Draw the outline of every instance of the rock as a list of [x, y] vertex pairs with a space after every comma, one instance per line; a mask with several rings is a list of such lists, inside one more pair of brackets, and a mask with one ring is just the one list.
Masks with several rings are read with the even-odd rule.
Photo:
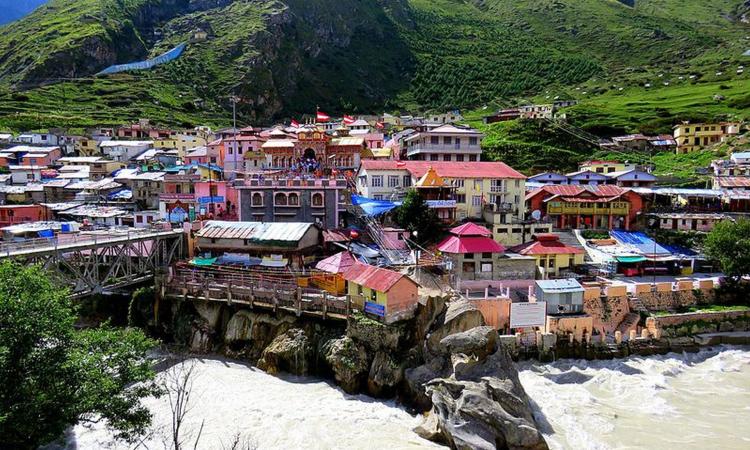
[[380, 351], [376, 354], [371, 364], [368, 379], [368, 392], [375, 397], [381, 397], [392, 393], [403, 378], [404, 370], [402, 363], [394, 359], [390, 353]]
[[[405, 390], [406, 400], [416, 408], [423, 410], [428, 410], [431, 406], [431, 402], [429, 397], [426, 392], [425, 387], [426, 383], [432, 380], [443, 376], [443, 367], [433, 362], [433, 364], [426, 364], [413, 368], [406, 369], [404, 374], [406, 382]], [[438, 360], [440, 363], [442, 360]]]
[[253, 313], [245, 310], [240, 310], [232, 316], [227, 325], [224, 335], [224, 339], [225, 343], [229, 344], [240, 341], [250, 341], [252, 336], [253, 319], [255, 318]]
[[348, 320], [347, 326], [346, 335], [352, 339], [363, 345], [373, 352], [383, 350], [394, 350], [398, 349], [400, 340], [403, 338], [406, 332], [403, 326], [399, 324], [386, 325], [359, 314], [357, 314]]
[[449, 304], [441, 323], [435, 325], [435, 329], [428, 335], [426, 343], [426, 353], [434, 355], [440, 353], [440, 341], [446, 336], [462, 332], [477, 327], [486, 325], [484, 319], [480, 311], [475, 308], [471, 303], [464, 299], [456, 299]]
[[489, 326], [479, 326], [466, 331], [447, 336], [440, 341], [440, 348], [443, 353], [452, 354], [460, 353], [468, 355], [476, 355], [480, 360], [495, 352], [498, 334], [494, 328]]
[[343, 337], [343, 338], [332, 340], [326, 345], [326, 362], [330, 365], [337, 383], [345, 392], [353, 394], [359, 392], [364, 380], [368, 373], [368, 360], [366, 351], [363, 347], [358, 345], [350, 337]]
[[194, 301], [193, 305], [197, 314], [212, 328], [217, 328], [222, 311], [222, 304], [220, 303], [204, 301]]
[[534, 421], [528, 398], [519, 380], [516, 369], [505, 347], [499, 346], [495, 352], [483, 361], [479, 361], [476, 356], [454, 355], [451, 359], [456, 370], [451, 377], [433, 379], [427, 383], [426, 389], [433, 406], [424, 424], [416, 429], [422, 436], [437, 442], [444, 442], [457, 449], [517, 449], [540, 450], [548, 448]]
[[730, 332], [735, 330], [734, 324], [732, 322], [724, 321], [719, 324], [718, 332]]
[[212, 350], [212, 346], [211, 342], [210, 333], [207, 329], [197, 326], [193, 328], [189, 343], [190, 351], [194, 353], [207, 353]]
[[260, 359], [257, 364], [258, 368], [273, 374], [283, 371], [296, 375], [305, 375], [309, 374], [310, 364], [313, 358], [313, 347], [303, 329], [293, 328], [277, 336], [263, 352]]
[[415, 319], [415, 339], [420, 342], [424, 341], [429, 331], [437, 319], [445, 312], [447, 300], [446, 297], [440, 296], [436, 297], [427, 297], [424, 301], [424, 303], [420, 302], [417, 311]]

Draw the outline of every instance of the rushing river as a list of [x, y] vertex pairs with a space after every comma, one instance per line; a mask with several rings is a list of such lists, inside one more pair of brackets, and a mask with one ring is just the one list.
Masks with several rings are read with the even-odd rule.
[[750, 347], [724, 347], [692, 354], [674, 354], [644, 358], [640, 357], [611, 361], [560, 361], [547, 365], [524, 363], [521, 367], [520, 378], [528, 394], [535, 402], [536, 416], [546, 422], [543, 431], [552, 449], [750, 449]]
[[[412, 430], [421, 420], [411, 415], [391, 402], [380, 402], [365, 396], [350, 396], [328, 383], [318, 379], [291, 377], [275, 377], [242, 363], [215, 358], [195, 359], [192, 395], [190, 403], [194, 408], [188, 413], [185, 427], [194, 439], [202, 421], [205, 421], [198, 449], [227, 449], [233, 436], [239, 432], [252, 440], [258, 449], [363, 449], [386, 448], [394, 449], [443, 448], [420, 438]], [[111, 434], [100, 426], [92, 428], [76, 426], [69, 438], [68, 449], [92, 450], [97, 449], [163, 449], [172, 417], [168, 399], [163, 397], [157, 399], [148, 399], [146, 403], [154, 415], [154, 434], [138, 447], [113, 441]], [[187, 448], [193, 448], [192, 440], [188, 439]]]

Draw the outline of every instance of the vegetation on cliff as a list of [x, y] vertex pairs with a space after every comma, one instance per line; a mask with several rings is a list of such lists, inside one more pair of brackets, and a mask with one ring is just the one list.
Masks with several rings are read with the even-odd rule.
[[0, 265], [0, 448], [32, 449], [61, 437], [66, 428], [80, 421], [103, 420], [123, 438], [128, 439], [143, 433], [150, 423], [150, 412], [139, 403], [142, 398], [160, 393], [159, 388], [153, 383], [154, 373], [150, 360], [146, 359], [146, 352], [156, 344], [139, 331], [131, 329], [98, 328], [79, 331], [75, 329], [76, 314], [68, 293], [51, 282], [42, 270], [36, 267], [25, 267], [3, 261]]

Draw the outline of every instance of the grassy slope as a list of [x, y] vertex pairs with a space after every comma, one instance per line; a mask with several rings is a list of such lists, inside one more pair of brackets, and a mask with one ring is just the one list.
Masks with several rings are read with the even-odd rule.
[[[749, 100], [743, 93], [745, 78], [711, 79], [723, 60], [732, 68], [741, 62], [749, 27], [728, 20], [741, 0], [640, 0], [634, 10], [614, 0], [531, 0], [522, 2], [502, 0], [386, 0], [345, 3], [293, 0], [286, 1], [295, 17], [312, 18], [295, 22], [295, 31], [268, 55], [255, 44], [264, 39], [265, 16], [278, 7], [268, 2], [236, 2], [227, 8], [182, 16], [161, 25], [165, 40], [148, 49], [128, 19], [138, 8], [160, 0], [52, 0], [53, 15], [43, 8], [28, 18], [2, 29], [0, 36], [0, 127], [26, 128], [31, 124], [84, 124], [132, 120], [143, 114], [167, 122], [226, 121], [227, 95], [233, 90], [250, 99], [239, 111], [246, 120], [256, 121], [282, 112], [291, 114], [308, 111], [317, 103], [331, 112], [354, 111], [370, 112], [384, 105], [390, 109], [442, 108], [471, 105], [503, 106], [525, 101], [546, 101], [555, 96], [579, 98], [583, 103], [569, 112], [575, 124], [595, 132], [666, 128], [670, 122], [687, 115], [745, 114]], [[130, 36], [132, 41], [122, 52], [158, 52], [184, 39], [197, 23], [209, 23], [217, 38], [190, 48], [180, 61], [150, 72], [85, 82], [67, 83], [14, 95], [7, 91], [8, 85], [28, 75], [36, 63], [55, 56], [55, 52], [79, 45], [92, 35], [107, 42], [115, 36]], [[361, 30], [343, 45], [319, 44], [316, 35], [330, 31], [335, 38], [353, 30]], [[693, 73], [704, 75], [695, 85], [676, 81]], [[205, 105], [198, 112], [193, 106], [193, 99], [204, 99]], [[715, 105], [713, 94], [719, 92], [728, 99]], [[543, 143], [548, 151], [562, 147], [548, 140]], [[253, 58], [261, 58], [252, 70], [246, 66]], [[538, 144], [520, 137], [507, 140]], [[646, 90], [642, 86], [649, 81], [656, 87]], [[660, 84], [666, 79], [672, 80], [668, 88]]]

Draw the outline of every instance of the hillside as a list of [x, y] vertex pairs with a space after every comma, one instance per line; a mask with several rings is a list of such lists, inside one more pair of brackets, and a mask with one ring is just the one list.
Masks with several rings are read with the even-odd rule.
[[[744, 64], [741, 54], [750, 46], [748, 25], [739, 20], [749, 7], [743, 0], [636, 0], [634, 8], [616, 0], [536, 0], [517, 2], [502, 0], [283, 0], [53, 0], [28, 16], [0, 28], [0, 126], [16, 128], [89, 125], [96, 123], [117, 123], [143, 116], [167, 123], [226, 123], [232, 93], [243, 98], [237, 109], [243, 121], [266, 121], [312, 112], [317, 105], [330, 113], [437, 109], [508, 105], [527, 100], [542, 100], [559, 95], [582, 100], [570, 115], [590, 129], [625, 129], [640, 125], [641, 119], [658, 122], [657, 127], [694, 108], [689, 103], [669, 112], [629, 114], [629, 98], [651, 97], [649, 105], [663, 101], [643, 87], [647, 80], [659, 81], [658, 74], [712, 74], [721, 68]], [[146, 59], [187, 40], [198, 27], [209, 32], [209, 40], [190, 44], [181, 59], [150, 71], [94, 78], [94, 74], [109, 65]], [[738, 97], [732, 102], [706, 112], [746, 114], [747, 100]], [[733, 97], [747, 78], [726, 80]]]

